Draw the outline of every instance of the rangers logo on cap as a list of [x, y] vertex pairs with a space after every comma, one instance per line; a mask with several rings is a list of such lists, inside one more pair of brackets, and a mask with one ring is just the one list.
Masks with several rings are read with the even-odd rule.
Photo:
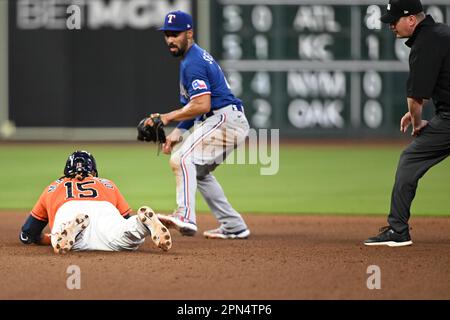
[[157, 30], [164, 31], [169, 31], [180, 32], [188, 30], [191, 30], [193, 26], [193, 22], [192, 17], [191, 15], [185, 12], [178, 10], [177, 11], [173, 11], [168, 13], [165, 17], [164, 21], [164, 25], [160, 28]]

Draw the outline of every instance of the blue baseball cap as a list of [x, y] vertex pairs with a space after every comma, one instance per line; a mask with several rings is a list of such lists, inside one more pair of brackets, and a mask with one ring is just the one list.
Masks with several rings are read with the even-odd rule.
[[181, 11], [177, 10], [179, 11], [173, 11], [168, 13], [165, 18], [164, 22], [164, 26], [158, 29], [158, 30], [163, 31], [174, 31], [179, 32], [189, 30], [193, 28], [193, 20], [191, 15], [185, 12]]

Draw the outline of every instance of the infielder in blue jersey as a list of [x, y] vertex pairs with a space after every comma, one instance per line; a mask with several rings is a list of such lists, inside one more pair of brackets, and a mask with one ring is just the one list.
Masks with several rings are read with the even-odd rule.
[[[194, 38], [192, 16], [179, 10], [166, 14], [164, 26], [159, 29], [164, 32], [166, 42], [172, 55], [181, 58], [180, 69], [180, 101], [183, 107], [160, 116], [164, 126], [173, 121], [180, 121], [176, 129], [171, 132], [163, 146], [163, 152], [171, 155], [170, 164], [176, 177], [177, 208], [172, 215], [159, 215], [161, 222], [170, 228], [176, 228], [182, 235], [193, 236], [197, 231], [195, 205], [195, 196], [197, 187], [220, 224], [217, 229], [203, 232], [206, 238], [229, 239], [243, 239], [248, 237], [250, 232], [241, 215], [229, 203], [220, 185], [211, 172], [221, 163], [232, 150], [245, 141], [249, 128], [241, 101], [233, 95], [220, 67], [210, 54], [195, 43]], [[185, 138], [181, 138], [184, 132], [192, 128], [192, 132]]]

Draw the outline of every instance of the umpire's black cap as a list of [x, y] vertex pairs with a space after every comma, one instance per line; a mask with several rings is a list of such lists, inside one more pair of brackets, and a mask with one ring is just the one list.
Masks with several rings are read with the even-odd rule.
[[157, 30], [164, 31], [174, 31], [179, 32], [189, 30], [193, 28], [193, 20], [191, 15], [185, 12], [179, 10], [177, 11], [173, 11], [168, 13], [165, 17], [164, 25], [160, 28]]
[[379, 19], [384, 23], [393, 23], [397, 21], [402, 17], [412, 15], [414, 15], [423, 11], [423, 8], [420, 0], [390, 0], [387, 6], [387, 12]]

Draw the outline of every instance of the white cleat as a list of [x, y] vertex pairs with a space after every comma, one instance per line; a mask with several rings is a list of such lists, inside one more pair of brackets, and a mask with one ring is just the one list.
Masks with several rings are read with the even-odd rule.
[[228, 232], [220, 228], [216, 228], [218, 229], [209, 230], [204, 232], [203, 234], [205, 238], [210, 239], [246, 239], [248, 238], [250, 234], [250, 230], [249, 229], [245, 229], [235, 232]]
[[369, 243], [367, 242], [363, 243], [367, 246], [383, 246], [396, 247], [409, 246], [413, 244], [414, 243], [410, 240], [408, 241], [399, 242], [395, 241], [376, 242]]
[[186, 220], [182, 217], [177, 215], [166, 215], [158, 214], [158, 217], [161, 222], [168, 228], [172, 228], [176, 229], [184, 236], [194, 236], [196, 233], [198, 229], [196, 225], [196, 224]]
[[89, 224], [89, 216], [85, 214], [78, 214], [75, 219], [64, 224], [61, 232], [57, 232], [55, 235], [57, 238], [56, 243], [54, 247], [54, 252], [58, 254], [64, 254], [71, 250], [74, 244], [75, 244], [75, 240], [78, 234], [84, 230]]
[[139, 208], [137, 213], [140, 220], [145, 226], [147, 226], [151, 233], [151, 238], [155, 245], [165, 251], [167, 251], [171, 248], [172, 244], [171, 237], [170, 233], [167, 227], [164, 226], [158, 218], [154, 211], [148, 206], [144, 206]]

